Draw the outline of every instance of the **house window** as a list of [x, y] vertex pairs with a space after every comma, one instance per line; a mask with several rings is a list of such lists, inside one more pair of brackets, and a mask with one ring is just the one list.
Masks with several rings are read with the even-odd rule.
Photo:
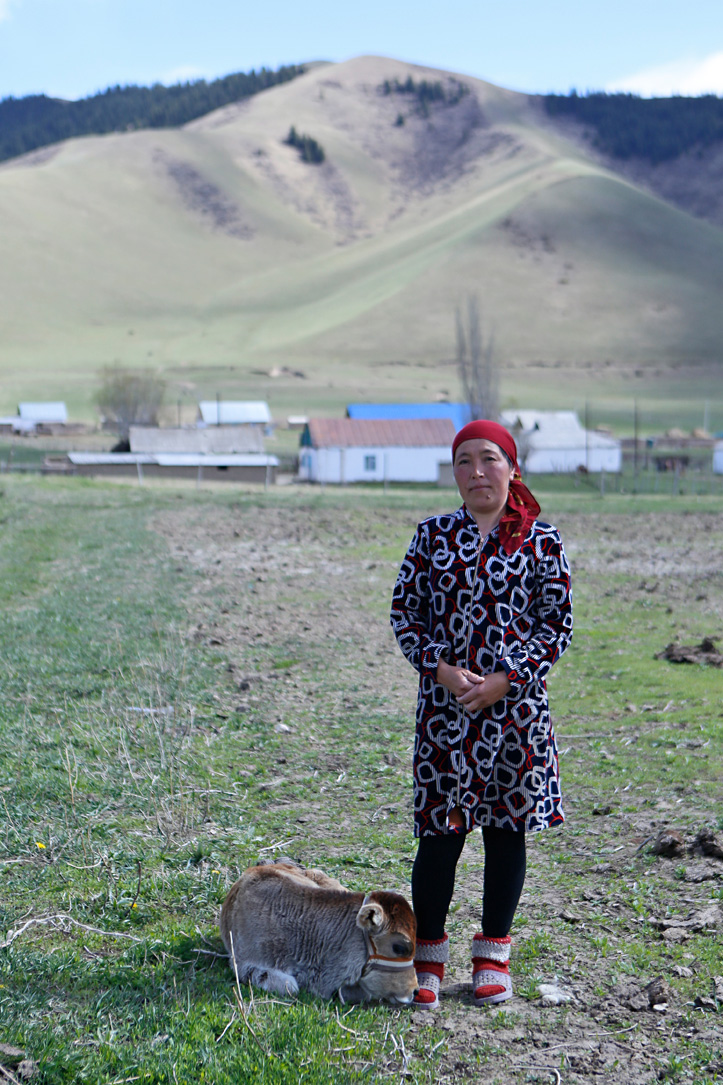
[[376, 471], [376, 455], [365, 455], [364, 460], [364, 470], [367, 471], [372, 472]]

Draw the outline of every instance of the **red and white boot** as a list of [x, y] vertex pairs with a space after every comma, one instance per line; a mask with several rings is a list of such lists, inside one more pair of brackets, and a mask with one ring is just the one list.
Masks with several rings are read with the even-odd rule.
[[417, 937], [414, 964], [417, 975], [418, 990], [414, 998], [414, 1006], [429, 1009], [436, 1009], [439, 1005], [439, 991], [441, 982], [444, 977], [444, 969], [449, 956], [449, 940], [446, 934], [439, 940], [424, 940]]
[[511, 939], [509, 935], [504, 938], [491, 938], [479, 933], [473, 937], [472, 952], [473, 984], [474, 1001], [477, 1006], [499, 1003], [511, 998], [513, 994], [509, 966]]

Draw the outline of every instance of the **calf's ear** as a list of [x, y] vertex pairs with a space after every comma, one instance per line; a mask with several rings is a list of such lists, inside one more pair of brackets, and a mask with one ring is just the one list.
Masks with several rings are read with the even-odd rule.
[[366, 898], [362, 904], [356, 918], [356, 925], [362, 929], [366, 929], [373, 933], [378, 933], [383, 929], [385, 918], [385, 914], [381, 905]]

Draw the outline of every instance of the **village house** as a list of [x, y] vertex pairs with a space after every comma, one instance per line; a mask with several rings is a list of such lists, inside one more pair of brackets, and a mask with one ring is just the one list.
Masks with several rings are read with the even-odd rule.
[[500, 421], [510, 430], [518, 446], [518, 459], [523, 473], [565, 473], [579, 471], [618, 473], [622, 465], [622, 446], [619, 440], [583, 427], [575, 411], [506, 410], [501, 412]]
[[267, 403], [263, 401], [237, 401], [216, 399], [212, 400], [200, 401], [198, 405], [198, 423], [199, 427], [224, 425], [233, 426], [255, 426], [269, 434], [273, 424], [272, 417]]
[[723, 440], [717, 440], [714, 446], [713, 455], [713, 472], [719, 474], [723, 474]]
[[195, 480], [198, 485], [205, 481], [217, 482], [258, 483], [269, 485], [275, 482], [278, 465], [278, 457], [259, 453], [217, 455], [192, 453], [122, 453], [68, 452], [67, 457], [70, 473], [87, 476], [134, 477], [141, 483], [147, 478], [182, 478]]
[[36, 433], [36, 426], [35, 422], [23, 419], [18, 415], [10, 415], [8, 416], [0, 416], [0, 435], [28, 435]]
[[68, 417], [65, 402], [56, 401], [52, 402], [24, 402], [19, 404], [17, 415], [0, 417], [0, 432], [22, 434], [56, 434], [68, 432]]
[[157, 477], [194, 479], [200, 485], [203, 481], [271, 484], [276, 481], [278, 458], [264, 452], [262, 434], [258, 427], [247, 425], [220, 425], [207, 428], [131, 426], [129, 432], [130, 452], [69, 452], [67, 458], [71, 471], [80, 475], [135, 477], [142, 483], [146, 478]]
[[457, 429], [449, 418], [423, 419], [343, 419], [310, 419], [303, 431], [300, 442], [299, 479], [311, 482], [338, 484], [362, 482], [438, 482], [441, 465], [451, 462], [451, 444]]

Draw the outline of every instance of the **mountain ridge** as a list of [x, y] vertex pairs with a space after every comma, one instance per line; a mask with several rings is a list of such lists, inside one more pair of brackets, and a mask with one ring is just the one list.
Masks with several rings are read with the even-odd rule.
[[269, 87], [293, 78], [305, 70], [303, 66], [291, 65], [273, 71], [263, 68], [258, 72], [236, 73], [208, 82], [202, 79], [165, 86], [157, 83], [151, 87], [133, 85], [108, 87], [105, 91], [76, 100], [68, 100], [41, 94], [17, 98], [10, 96], [0, 100], [0, 161], [16, 157], [70, 138], [147, 128], [178, 126], [214, 110], [229, 102], [240, 100]]
[[[288, 364], [307, 375], [303, 394], [329, 404], [373, 385], [379, 395], [399, 395], [410, 365], [418, 374], [415, 391], [443, 395], [453, 375], [454, 308], [476, 293], [511, 385], [525, 372], [544, 398], [544, 373], [563, 375], [570, 390], [593, 378], [619, 390], [638, 369], [651, 385], [676, 367], [693, 365], [719, 374], [718, 345], [723, 328], [718, 302], [723, 270], [723, 232], [668, 205], [590, 153], [579, 134], [546, 118], [540, 99], [452, 73], [373, 56], [315, 68], [281, 85], [172, 129], [145, 130], [70, 141], [0, 165], [0, 373], [12, 398], [29, 375], [64, 398], [88, 403], [93, 372], [107, 364], [151, 365], [181, 384], [219, 383], [223, 367], [255, 394], [264, 391], [252, 374]], [[291, 125], [324, 148], [325, 162], [310, 165], [285, 141]], [[409, 81], [439, 86], [423, 111], [415, 92], [385, 92], [385, 83]], [[273, 386], [292, 402], [299, 388]]]

